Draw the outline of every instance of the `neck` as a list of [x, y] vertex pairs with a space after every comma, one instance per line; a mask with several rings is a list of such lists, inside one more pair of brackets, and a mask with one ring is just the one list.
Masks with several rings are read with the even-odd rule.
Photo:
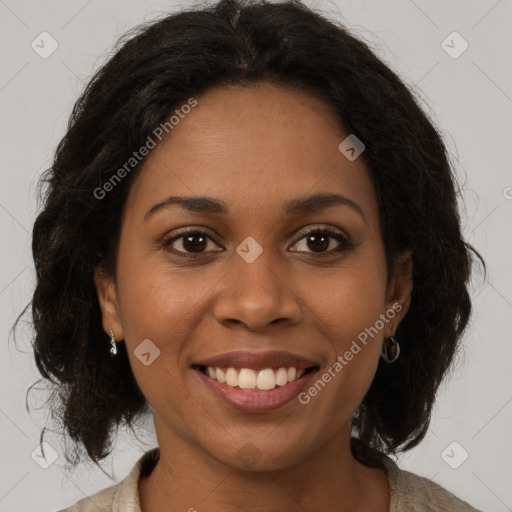
[[160, 458], [150, 475], [142, 478], [139, 483], [139, 493], [142, 512], [172, 511], [179, 510], [206, 512], [226, 512], [243, 510], [247, 512], [303, 512], [307, 510], [335, 510], [341, 512], [373, 511], [378, 512], [388, 512], [390, 499], [387, 475], [383, 469], [368, 468], [356, 460], [350, 452], [350, 430], [344, 428], [337, 437], [328, 441], [318, 450], [285, 469], [262, 471], [238, 469], [220, 462], [199, 447], [184, 443], [182, 439], [175, 438], [166, 443], [159, 442]]

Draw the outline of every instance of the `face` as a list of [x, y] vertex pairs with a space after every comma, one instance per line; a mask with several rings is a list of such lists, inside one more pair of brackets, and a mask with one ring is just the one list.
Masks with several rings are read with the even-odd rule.
[[[347, 136], [325, 103], [309, 94], [266, 84], [249, 87], [221, 87], [197, 97], [197, 104], [151, 152], [133, 183], [125, 205], [117, 263], [117, 282], [98, 271], [95, 276], [105, 332], [113, 330], [117, 340], [124, 340], [137, 382], [153, 410], [159, 445], [182, 443], [201, 454], [233, 467], [247, 467], [247, 454], [257, 461], [257, 470], [286, 468], [307, 458], [351, 428], [351, 417], [370, 386], [378, 364], [383, 338], [392, 335], [406, 312], [410, 296], [410, 281], [397, 265], [388, 285], [377, 200], [368, 170], [362, 159], [348, 160], [337, 147]], [[239, 368], [246, 368], [236, 388], [206, 375], [196, 365], [234, 351], [235, 358], [211, 363], [212, 368], [234, 366], [235, 385]], [[169, 197], [207, 197], [211, 200], [182, 203], [164, 200]], [[262, 387], [275, 385], [272, 390], [252, 390], [254, 377]], [[273, 351], [286, 352], [289, 359], [280, 359]], [[299, 380], [288, 367], [298, 367]]]

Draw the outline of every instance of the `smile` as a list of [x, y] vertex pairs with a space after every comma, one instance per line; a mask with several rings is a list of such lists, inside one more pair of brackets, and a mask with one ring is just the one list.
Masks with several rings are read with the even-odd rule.
[[237, 368], [202, 367], [201, 370], [211, 378], [234, 388], [250, 390], [271, 390], [278, 386], [283, 386], [300, 378], [308, 371], [312, 371], [314, 367], [306, 369], [302, 368], [298, 369], [294, 367], [283, 367], [276, 369], [268, 368], [257, 371], [250, 368], [245, 368], [235, 369]]
[[264, 412], [276, 409], [286, 404], [298, 396], [312, 375], [319, 370], [319, 366], [314, 366], [298, 369], [294, 367], [267, 368], [256, 370], [249, 368], [227, 368], [200, 366], [194, 366], [193, 368], [204, 384], [227, 404], [238, 410], [249, 412]]

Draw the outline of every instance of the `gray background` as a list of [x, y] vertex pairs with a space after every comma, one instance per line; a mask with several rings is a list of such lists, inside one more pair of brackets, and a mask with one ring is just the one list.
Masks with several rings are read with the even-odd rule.
[[[464, 189], [464, 200], [461, 204], [466, 237], [485, 257], [490, 271], [486, 282], [477, 274], [473, 284], [474, 318], [452, 373], [441, 389], [429, 433], [420, 446], [399, 457], [400, 466], [434, 480], [480, 509], [493, 512], [512, 511], [512, 444], [509, 440], [512, 429], [511, 343], [512, 291], [510, 219], [512, 215], [511, 131], [512, 125], [511, 0], [427, 0], [361, 1], [306, 1], [346, 24], [359, 36], [371, 43], [379, 55], [415, 89], [424, 107], [444, 134]], [[72, 106], [88, 77], [105, 60], [116, 39], [129, 28], [189, 2], [155, 1], [44, 0], [38, 1], [0, 0], [0, 39], [2, 59], [0, 74], [0, 139], [2, 144], [0, 174], [0, 324], [3, 354], [0, 360], [0, 511], [55, 511], [114, 483], [94, 466], [83, 464], [73, 475], [63, 472], [62, 444], [57, 436], [47, 438], [59, 457], [45, 470], [30, 455], [38, 447], [40, 430], [48, 418], [44, 409], [25, 411], [25, 390], [39, 377], [30, 353], [30, 326], [21, 324], [15, 347], [10, 330], [17, 315], [30, 299], [35, 279], [30, 249], [30, 232], [38, 207], [35, 196], [35, 180], [51, 162], [53, 152], [63, 133]], [[124, 477], [143, 451], [156, 444], [152, 422], [140, 441], [122, 431], [116, 441], [114, 456], [106, 459], [104, 469], [118, 480]], [[46, 30], [60, 46], [45, 60], [30, 45]], [[444, 50], [459, 53], [464, 41], [451, 35], [442, 47], [442, 42], [456, 30], [470, 47], [455, 59]], [[37, 405], [37, 394], [33, 394], [31, 403]]]

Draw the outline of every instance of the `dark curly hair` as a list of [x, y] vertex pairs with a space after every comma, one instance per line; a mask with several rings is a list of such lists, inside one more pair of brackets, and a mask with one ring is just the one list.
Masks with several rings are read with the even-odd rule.
[[423, 439], [428, 428], [436, 393], [454, 358], [472, 309], [468, 288], [474, 256], [486, 265], [479, 253], [462, 238], [457, 203], [458, 188], [441, 135], [419, 105], [409, 87], [373, 53], [367, 44], [351, 35], [343, 25], [330, 21], [296, 1], [282, 2], [223, 0], [212, 6], [182, 11], [139, 26], [120, 39], [111, 58], [97, 71], [74, 106], [65, 135], [57, 147], [53, 164], [40, 179], [43, 207], [34, 224], [32, 248], [38, 282], [31, 303], [35, 336], [33, 343], [35, 362], [51, 391], [50, 410], [73, 442], [75, 466], [83, 449], [96, 464], [112, 451], [111, 433], [123, 423], [131, 427], [151, 410], [133, 375], [124, 344], [120, 344], [117, 358], [110, 357], [93, 278], [94, 268], [101, 267], [114, 277], [122, 213], [129, 189], [144, 159], [102, 201], [93, 192], [106, 183], [177, 106], [213, 87], [267, 82], [310, 92], [330, 105], [344, 131], [354, 134], [367, 146], [362, 156], [369, 169], [377, 194], [388, 272], [395, 257], [409, 248], [413, 256], [413, 287], [410, 308], [395, 335], [400, 340], [402, 356], [394, 365], [381, 364], [353, 422], [357, 433], [352, 439], [352, 454], [368, 466], [379, 466], [379, 454], [409, 450]]

